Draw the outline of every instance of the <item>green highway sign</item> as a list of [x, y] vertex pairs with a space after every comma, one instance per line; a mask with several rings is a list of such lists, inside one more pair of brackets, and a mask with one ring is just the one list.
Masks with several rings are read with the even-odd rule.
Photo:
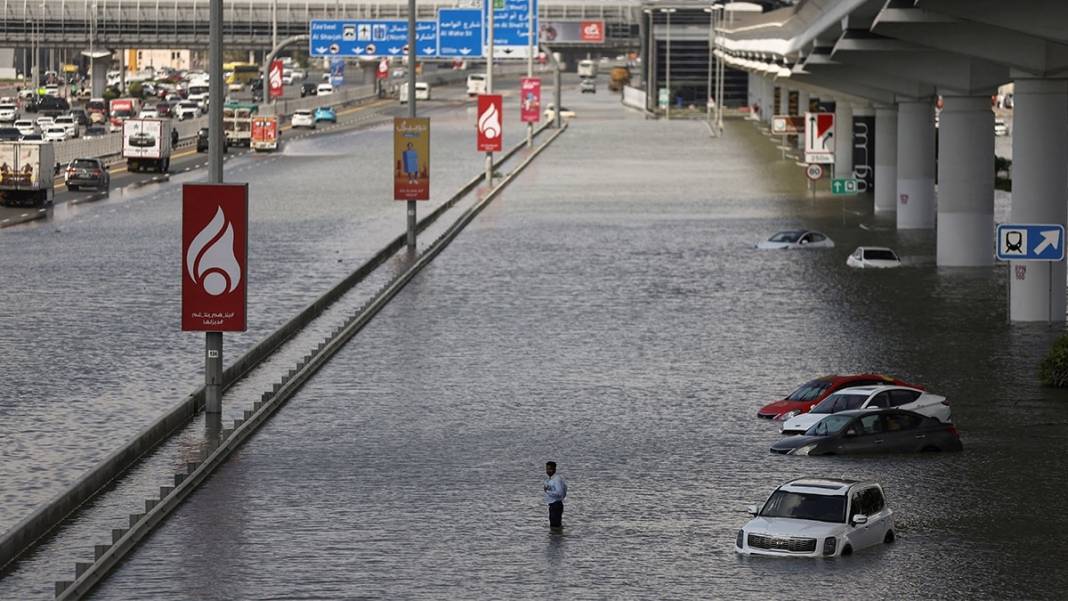
[[860, 191], [858, 179], [848, 178], [837, 178], [832, 180], [831, 187], [831, 191], [833, 195], [852, 195], [856, 194]]

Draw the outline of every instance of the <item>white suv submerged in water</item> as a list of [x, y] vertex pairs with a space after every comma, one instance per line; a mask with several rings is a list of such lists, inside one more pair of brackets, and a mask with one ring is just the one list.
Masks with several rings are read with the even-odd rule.
[[736, 553], [778, 556], [829, 557], [849, 555], [855, 551], [881, 543], [894, 542], [893, 512], [886, 504], [881, 486], [877, 483], [835, 479], [796, 479], [782, 485], [773, 492], [761, 507], [751, 506], [750, 513], [755, 516], [737, 533], [735, 549]]

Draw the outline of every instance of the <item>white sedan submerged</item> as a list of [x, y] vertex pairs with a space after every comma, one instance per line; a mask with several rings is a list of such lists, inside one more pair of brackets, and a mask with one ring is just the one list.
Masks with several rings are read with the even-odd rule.
[[754, 246], [758, 249], [789, 249], [812, 248], [834, 248], [834, 243], [831, 239], [821, 232], [805, 230], [789, 230], [776, 233], [766, 241], [759, 242]]
[[891, 543], [895, 540], [893, 512], [886, 504], [881, 486], [874, 482], [860, 482], [851, 480], [803, 478], [790, 481], [778, 487], [761, 507], [751, 506], [748, 511], [755, 517], [737, 532], [735, 547], [736, 553], [775, 556], [826, 557], [843, 556], [880, 543]]
[[918, 389], [901, 386], [869, 386], [863, 387], [846, 388], [829, 396], [815, 406], [807, 413], [803, 413], [789, 419], [783, 424], [782, 433], [787, 435], [802, 434], [829, 415], [842, 411], [860, 409], [896, 408], [911, 411], [935, 418], [947, 423], [951, 421], [950, 404], [946, 397], [929, 393]]
[[858, 268], [893, 268], [900, 267], [901, 263], [900, 259], [892, 249], [884, 247], [858, 247], [847, 259], [847, 266]]

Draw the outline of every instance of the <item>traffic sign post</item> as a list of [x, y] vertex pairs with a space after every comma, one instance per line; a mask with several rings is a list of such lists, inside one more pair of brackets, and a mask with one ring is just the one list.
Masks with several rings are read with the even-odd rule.
[[494, 0], [491, 4], [495, 7], [491, 16], [489, 9], [491, 2], [486, 1], [482, 2], [485, 24], [493, 23], [485, 28], [485, 40], [490, 50], [485, 53], [487, 57], [492, 53], [492, 58], [527, 58], [527, 53], [531, 52], [530, 39], [532, 32], [538, 31], [537, 0]]
[[823, 169], [821, 165], [813, 163], [806, 166], [805, 173], [809, 181], [808, 184], [812, 199], [815, 200], [815, 182], [823, 177]]
[[[995, 254], [999, 261], [1036, 261], [1053, 263], [1065, 261], [1065, 226], [1060, 224], [999, 224], [996, 229]], [[1053, 268], [1048, 269], [1048, 296], [1052, 299], [1053, 281]], [[1052, 322], [1052, 303], [1050, 299], [1048, 321]], [[1007, 287], [1011, 296], [1012, 286]], [[1023, 265], [1019, 269], [1026, 269]], [[1011, 297], [1009, 303], [1011, 307]]]
[[860, 188], [859, 180], [851, 178], [836, 178], [832, 180], [831, 191], [833, 195], [854, 195], [858, 193]]
[[[310, 24], [309, 47], [309, 57], [347, 57], [368, 58], [398, 56], [405, 56], [408, 43], [408, 21], [400, 19], [343, 19], [337, 20], [313, 19]], [[438, 55], [438, 21], [418, 21], [416, 25], [416, 57], [434, 57]]]
[[482, 47], [484, 35], [482, 11], [476, 8], [441, 8], [438, 13], [438, 57], [458, 57], [463, 58], [483, 55]]
[[811, 163], [834, 164], [835, 141], [834, 137], [835, 113], [810, 113], [805, 113], [805, 163]]

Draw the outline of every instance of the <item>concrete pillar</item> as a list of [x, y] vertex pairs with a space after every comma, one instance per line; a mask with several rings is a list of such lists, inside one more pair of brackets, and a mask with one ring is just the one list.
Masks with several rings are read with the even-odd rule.
[[[1017, 79], [1014, 83], [1012, 198], [1011, 223], [1066, 224], [1066, 201], [1068, 194], [1068, 81], [1059, 79]], [[1010, 321], [1065, 321], [1065, 262], [1010, 262]]]
[[[809, 110], [810, 96], [808, 92], [803, 90], [798, 90], [798, 115], [803, 117]], [[804, 135], [796, 135], [796, 144], [797, 148], [803, 151], [805, 142]]]
[[789, 115], [789, 89], [783, 86], [779, 86], [779, 96], [776, 114], [783, 115]]
[[897, 197], [897, 229], [929, 229], [935, 227], [935, 163], [933, 115], [933, 104], [928, 100], [899, 102], [898, 108]]
[[897, 118], [898, 110], [896, 105], [876, 107], [875, 140], [875, 185], [874, 208], [875, 212], [886, 212], [895, 211], [897, 207]]
[[853, 114], [851, 146], [852, 152], [852, 162], [851, 177], [858, 179], [859, 189], [864, 193], [874, 193], [874, 159], [875, 149], [874, 110], [869, 104], [852, 105]]
[[106, 87], [107, 73], [110, 67], [111, 61], [105, 58], [95, 58], [92, 67], [91, 79], [92, 97], [99, 98], [103, 96]]
[[848, 178], [852, 176], [853, 162], [853, 113], [852, 106], [844, 100], [836, 99], [834, 140], [835, 161], [833, 174], [835, 178]]
[[994, 152], [993, 117], [989, 95], [977, 96], [943, 96], [944, 104], [941, 112], [938, 133], [937, 249], [935, 262], [940, 266], [987, 266], [993, 263], [992, 242], [994, 234], [994, 181], [993, 158]]

